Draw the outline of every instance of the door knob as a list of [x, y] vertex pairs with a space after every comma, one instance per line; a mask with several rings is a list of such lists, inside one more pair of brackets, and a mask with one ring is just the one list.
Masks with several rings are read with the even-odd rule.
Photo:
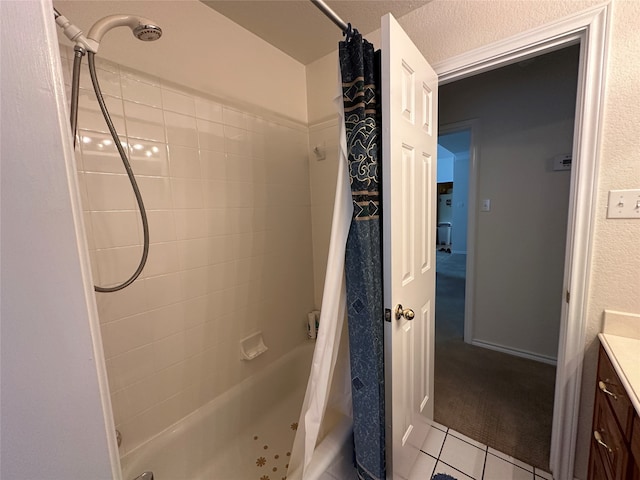
[[395, 314], [396, 320], [400, 320], [403, 316], [406, 320], [410, 321], [414, 319], [415, 315], [414, 311], [413, 310], [408, 308], [404, 309], [402, 305], [398, 304], [395, 309]]

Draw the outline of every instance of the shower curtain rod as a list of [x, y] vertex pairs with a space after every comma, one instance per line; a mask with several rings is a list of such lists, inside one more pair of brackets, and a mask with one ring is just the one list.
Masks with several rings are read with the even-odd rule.
[[342, 32], [346, 34], [349, 30], [350, 32], [351, 26], [345, 22], [322, 0], [309, 0], [336, 25], [340, 28]]

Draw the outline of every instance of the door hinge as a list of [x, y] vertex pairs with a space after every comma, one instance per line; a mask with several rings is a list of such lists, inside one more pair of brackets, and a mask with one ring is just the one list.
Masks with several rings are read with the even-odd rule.
[[569, 290], [566, 290], [565, 298], [567, 304], [568, 302], [569, 304], [570, 298], [570, 294]]

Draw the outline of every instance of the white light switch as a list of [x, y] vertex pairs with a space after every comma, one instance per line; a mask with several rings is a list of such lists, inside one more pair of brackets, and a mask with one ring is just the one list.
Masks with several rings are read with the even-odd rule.
[[607, 218], [635, 218], [640, 219], [640, 190], [611, 190], [609, 193], [609, 201], [608, 205]]
[[491, 211], [491, 200], [489, 199], [483, 199], [481, 202], [481, 206], [480, 211], [484, 212], [488, 212]]

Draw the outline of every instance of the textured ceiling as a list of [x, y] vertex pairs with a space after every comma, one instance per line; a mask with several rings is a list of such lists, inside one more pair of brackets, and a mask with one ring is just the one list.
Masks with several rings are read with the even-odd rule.
[[[204, 4], [217, 11], [305, 65], [337, 49], [337, 42], [343, 37], [340, 29], [333, 23], [308, 0], [201, 0]], [[364, 34], [370, 33], [380, 27], [380, 18], [390, 11], [397, 19], [431, 0], [327, 0], [326, 4], [335, 11], [340, 18]]]

